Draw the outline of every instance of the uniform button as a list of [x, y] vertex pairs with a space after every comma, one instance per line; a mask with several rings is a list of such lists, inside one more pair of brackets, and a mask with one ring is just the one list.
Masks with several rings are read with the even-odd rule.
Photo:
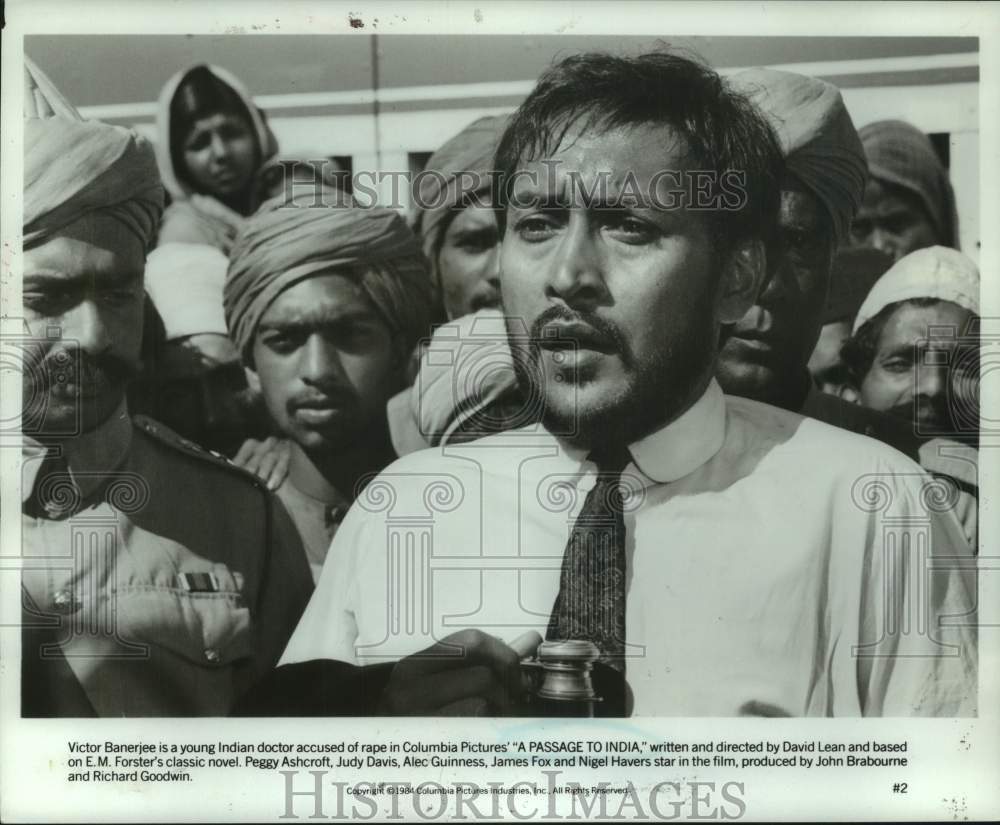
[[53, 608], [59, 613], [65, 615], [76, 612], [81, 606], [80, 600], [76, 598], [73, 592], [69, 587], [55, 592], [52, 598]]
[[65, 504], [54, 502], [47, 502], [42, 506], [48, 516], [52, 519], [57, 519], [70, 512], [71, 507], [65, 505]]
[[218, 650], [213, 648], [209, 648], [204, 650], [204, 654], [207, 661], [211, 663], [217, 663], [221, 660], [221, 656]]

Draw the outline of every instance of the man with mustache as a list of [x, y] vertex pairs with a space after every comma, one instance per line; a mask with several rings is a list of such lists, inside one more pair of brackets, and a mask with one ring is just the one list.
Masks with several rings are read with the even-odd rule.
[[[593, 651], [605, 685], [622, 696], [604, 708], [635, 715], [709, 716], [956, 715], [975, 707], [975, 647], [969, 623], [941, 628], [938, 615], [972, 613], [969, 583], [950, 562], [966, 550], [955, 520], [920, 506], [925, 477], [915, 463], [876, 442], [755, 401], [723, 395], [713, 374], [723, 328], [741, 319], [753, 303], [766, 268], [764, 251], [777, 215], [781, 161], [774, 134], [755, 108], [707, 67], [665, 51], [628, 58], [590, 53], [566, 58], [544, 74], [510, 122], [498, 147], [502, 296], [515, 367], [526, 394], [541, 402], [541, 424], [406, 456], [381, 474], [355, 504], [335, 538], [313, 598], [268, 685], [271, 698], [284, 697], [287, 712], [362, 712], [393, 714], [531, 713], [521, 659], [532, 633], [563, 649]], [[906, 531], [917, 518], [940, 572], [918, 607], [917, 572], [894, 559], [883, 530]], [[915, 608], [938, 630], [932, 635], [899, 630]], [[866, 483], [885, 493], [873, 507]], [[886, 587], [900, 598], [885, 604]]]
[[915, 431], [924, 437], [951, 436], [975, 445], [978, 437], [978, 380], [979, 358], [978, 335], [980, 279], [975, 262], [956, 250], [940, 246], [919, 250], [899, 260], [872, 287], [853, 322], [852, 334], [841, 350], [852, 376], [852, 396], [861, 404], [911, 422]]
[[[749, 95], [776, 131], [784, 160], [778, 228], [768, 251], [769, 274], [757, 300], [745, 316], [728, 329], [718, 361], [717, 376], [723, 391], [772, 404], [884, 441], [916, 459], [920, 445], [896, 420], [816, 391], [806, 366], [819, 338], [835, 248], [846, 235], [864, 191], [866, 156], [837, 87], [818, 79], [779, 70], [756, 68], [736, 74], [731, 81]], [[453, 325], [447, 337], [439, 333], [441, 349], [450, 345], [460, 353], [449, 361], [423, 362], [413, 415], [419, 422], [420, 435], [412, 439], [413, 448], [440, 443], [456, 443], [464, 430], [485, 434], [535, 413], [534, 405], [518, 391], [511, 362], [506, 364], [484, 320], [485, 334], [468, 323]], [[510, 411], [502, 420], [491, 413], [501, 405]], [[403, 455], [412, 446], [399, 438], [397, 449]], [[476, 361], [481, 350], [486, 368]]]
[[308, 569], [295, 529], [277, 501], [251, 476], [224, 463], [148, 419], [131, 419], [125, 397], [126, 382], [137, 371], [143, 328], [143, 269], [164, 200], [151, 145], [129, 130], [82, 119], [33, 63], [26, 60], [26, 84], [23, 297], [26, 331], [23, 376], [22, 550], [23, 554], [22, 714], [26, 716], [221, 716], [274, 663], [312, 590]]
[[310, 563], [317, 577], [337, 526], [356, 495], [359, 484], [391, 462], [395, 456], [388, 432], [386, 401], [403, 387], [408, 358], [419, 338], [428, 334], [432, 294], [426, 261], [415, 238], [399, 215], [390, 209], [336, 206], [341, 194], [329, 189], [327, 206], [315, 206], [317, 193], [307, 186], [287, 201], [283, 195], [266, 202], [246, 223], [233, 246], [223, 297], [227, 326], [278, 430], [291, 443], [288, 474], [277, 489], [300, 531]]
[[718, 359], [717, 376], [724, 391], [778, 406], [881, 441], [906, 454], [951, 487], [954, 508], [971, 543], [977, 531], [977, 487], [968, 461], [942, 457], [943, 453], [910, 425], [909, 408], [904, 416], [889, 416], [884, 405], [855, 403], [821, 391], [814, 384], [807, 365], [821, 335], [834, 263], [834, 251], [847, 239], [853, 218], [865, 193], [865, 137], [872, 129], [856, 132], [837, 88], [819, 79], [759, 67], [736, 74], [731, 82], [751, 96], [777, 133], [785, 159], [777, 235], [769, 253], [769, 275], [751, 310], [730, 329]]
[[902, 422], [920, 440], [920, 463], [933, 474], [945, 476], [961, 491], [957, 505], [969, 542], [976, 548], [978, 531], [978, 516], [979, 338], [980, 275], [974, 262], [955, 249], [937, 246], [915, 251], [897, 261], [872, 287], [854, 320], [852, 332], [841, 353], [851, 379], [843, 395], [865, 407], [882, 412]]

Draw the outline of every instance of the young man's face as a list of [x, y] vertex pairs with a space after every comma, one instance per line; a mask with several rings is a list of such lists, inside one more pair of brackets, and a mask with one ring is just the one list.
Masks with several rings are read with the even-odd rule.
[[449, 319], [454, 319], [486, 307], [499, 306], [499, 232], [493, 208], [486, 204], [466, 206], [449, 224], [442, 240], [437, 262], [445, 310]]
[[782, 185], [778, 242], [769, 277], [754, 306], [734, 327], [721, 352], [717, 371], [721, 385], [726, 392], [780, 404], [783, 396], [802, 375], [820, 332], [822, 312], [828, 291], [834, 245], [832, 226], [824, 207], [817, 198], [789, 177]]
[[[544, 402], [544, 423], [552, 431], [584, 446], [617, 436], [632, 441], [674, 418], [695, 400], [711, 377], [720, 322], [733, 322], [747, 310], [760, 279], [719, 260], [706, 214], [681, 208], [666, 209], [649, 202], [632, 208], [600, 208], [599, 204], [581, 205], [580, 191], [594, 192], [601, 175], [609, 172], [606, 203], [614, 204], [631, 172], [631, 188], [643, 193], [669, 186], [657, 173], [689, 171], [686, 142], [667, 126], [653, 125], [584, 132], [571, 130], [551, 156], [524, 163], [512, 191], [501, 250], [501, 291], [516, 368], [527, 391]], [[526, 328], [530, 341], [517, 333]]]
[[253, 364], [269, 412], [281, 431], [308, 452], [339, 450], [356, 443], [366, 430], [384, 419], [386, 401], [400, 386], [403, 359], [389, 329], [360, 286], [347, 276], [329, 273], [301, 281], [280, 294], [262, 316], [253, 342]]
[[966, 343], [972, 312], [947, 301], [939, 301], [926, 307], [904, 302], [887, 319], [877, 343], [872, 364], [859, 389], [860, 402], [865, 406], [890, 413], [913, 423], [918, 434], [953, 434], [962, 420], [979, 420], [973, 409], [979, 400], [968, 393], [978, 389], [978, 347]]
[[25, 432], [70, 436], [89, 431], [107, 420], [124, 398], [126, 383], [138, 370], [142, 326], [144, 253], [142, 242], [118, 221], [92, 213], [74, 222], [48, 241], [24, 252], [23, 308], [30, 337], [24, 351], [22, 408]]
[[866, 186], [864, 200], [852, 225], [851, 236], [853, 245], [872, 247], [891, 255], [895, 261], [914, 251], [942, 243], [925, 208], [916, 195], [900, 187], [884, 183], [871, 177]]

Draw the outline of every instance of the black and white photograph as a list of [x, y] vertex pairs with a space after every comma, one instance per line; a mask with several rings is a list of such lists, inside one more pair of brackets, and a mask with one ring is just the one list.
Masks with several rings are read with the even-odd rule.
[[222, 4], [8, 2], [3, 35], [2, 559], [0, 810], [5, 821], [332, 820], [990, 819], [1000, 814], [997, 462], [997, 272], [1000, 7], [965, 3], [602, 3]]

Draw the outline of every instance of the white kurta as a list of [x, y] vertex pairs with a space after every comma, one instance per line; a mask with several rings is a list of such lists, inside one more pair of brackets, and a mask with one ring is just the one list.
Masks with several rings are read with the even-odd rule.
[[[975, 622], [968, 545], [940, 493], [944, 489], [905, 456], [882, 444], [751, 400], [724, 396], [714, 380], [700, 400], [676, 421], [629, 447], [634, 459], [622, 476], [634, 493], [626, 498], [628, 680], [634, 695], [634, 715], [676, 716], [792, 715], [967, 715], [976, 712]], [[419, 651], [459, 629], [478, 628], [509, 641], [532, 628], [544, 635], [557, 590], [564, 546], [597, 470], [580, 452], [540, 428], [525, 428], [461, 445], [412, 453], [387, 468], [355, 503], [332, 543], [317, 589], [282, 658], [282, 664], [325, 658], [366, 665]]]

